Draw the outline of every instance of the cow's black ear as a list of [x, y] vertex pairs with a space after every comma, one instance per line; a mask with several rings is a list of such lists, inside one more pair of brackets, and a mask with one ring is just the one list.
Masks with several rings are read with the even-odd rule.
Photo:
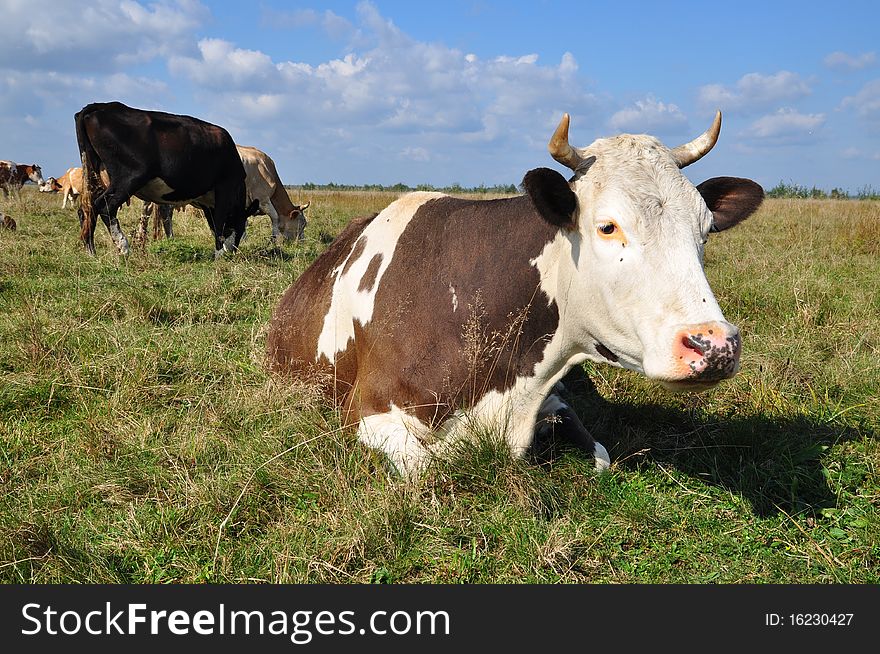
[[567, 229], [575, 229], [575, 214], [577, 207], [577, 198], [564, 177], [556, 171], [551, 169], [542, 167], [527, 172], [523, 180], [523, 186], [538, 213], [550, 224]]
[[716, 177], [705, 181], [696, 187], [713, 215], [713, 223], [711, 231], [715, 232], [722, 231], [736, 225], [744, 220], [758, 209], [764, 198], [764, 192], [761, 186], [749, 179], [730, 177]]

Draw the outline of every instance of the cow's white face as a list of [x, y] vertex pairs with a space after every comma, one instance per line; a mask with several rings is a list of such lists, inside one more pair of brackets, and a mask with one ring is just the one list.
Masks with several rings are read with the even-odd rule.
[[35, 164], [30, 166], [28, 172], [28, 176], [30, 180], [39, 186], [41, 186], [45, 183], [41, 173], [41, 167]]
[[61, 186], [55, 177], [50, 177], [46, 179], [44, 184], [40, 185], [39, 192], [47, 193], [60, 191]]
[[[716, 231], [736, 224], [756, 209], [764, 193], [753, 181], [719, 177], [696, 188], [681, 172], [675, 153], [650, 136], [622, 134], [574, 151], [578, 159], [570, 160], [576, 172], [567, 185], [575, 197], [571, 223], [557, 238], [563, 254], [556, 262], [554, 290], [560, 309], [560, 328], [588, 358], [638, 371], [675, 389], [703, 389], [737, 373], [741, 348], [739, 330], [725, 320], [703, 270], [703, 247], [714, 224]], [[717, 221], [706, 201], [725, 214]], [[546, 172], [542, 184], [556, 184]]]

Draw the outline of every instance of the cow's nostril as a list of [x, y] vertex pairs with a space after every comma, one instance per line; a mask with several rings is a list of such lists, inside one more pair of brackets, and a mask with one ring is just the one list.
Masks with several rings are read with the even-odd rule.
[[686, 335], [682, 337], [681, 342], [683, 346], [696, 352], [701, 355], [704, 355], [709, 349], [709, 345], [708, 341], [703, 341], [692, 335]]

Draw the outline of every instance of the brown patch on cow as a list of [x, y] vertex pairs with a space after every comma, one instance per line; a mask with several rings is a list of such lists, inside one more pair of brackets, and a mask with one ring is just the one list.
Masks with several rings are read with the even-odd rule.
[[358, 285], [358, 291], [370, 291], [375, 284], [379, 269], [383, 259], [382, 253], [378, 253], [372, 257], [365, 272]]
[[[349, 381], [357, 390], [346, 404], [353, 417], [388, 411], [391, 402], [433, 426], [439, 425], [457, 409], [470, 407], [489, 391], [507, 391], [519, 376], [531, 376], [559, 322], [557, 308], [540, 289], [540, 273], [529, 263], [559, 231], [540, 217], [527, 197], [496, 200], [465, 200], [448, 197], [431, 200], [420, 207], [402, 234], [376, 292], [373, 319], [365, 326], [356, 325], [355, 346], [348, 349], [357, 352], [357, 377]], [[454, 310], [449, 298], [449, 286], [455, 289], [459, 310]]]
[[602, 343], [597, 342], [595, 345], [595, 348], [598, 353], [607, 359], [612, 362], [617, 362], [619, 359], [617, 355], [616, 355]]
[[336, 238], [325, 251], [284, 293], [271, 318], [267, 338], [266, 359], [268, 367], [275, 372], [324, 379], [326, 383], [324, 393], [340, 401], [349, 394], [356, 374], [356, 358], [353, 352], [347, 351], [337, 355], [336, 371], [324, 357], [316, 363], [317, 345], [324, 319], [330, 308], [334, 278], [333, 272], [351, 252], [356, 241], [368, 224], [376, 217], [370, 216], [354, 218]]
[[351, 267], [360, 257], [363, 253], [366, 247], [366, 238], [362, 236], [356, 242], [354, 247], [351, 251], [351, 253], [346, 262], [341, 275], [346, 275]]

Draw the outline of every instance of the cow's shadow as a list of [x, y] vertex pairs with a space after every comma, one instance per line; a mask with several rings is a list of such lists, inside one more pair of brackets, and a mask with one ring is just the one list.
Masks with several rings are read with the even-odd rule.
[[[598, 393], [592, 379], [577, 365], [563, 380], [566, 388], [565, 399], [571, 404], [595, 439], [609, 450], [614, 465], [634, 470], [651, 462], [673, 467], [706, 483], [722, 487], [748, 500], [758, 516], [769, 516], [778, 513], [816, 512], [836, 505], [836, 495], [828, 485], [823, 458], [828, 447], [841, 441], [860, 440], [864, 435], [851, 427], [831, 421], [820, 422], [801, 416], [778, 418], [755, 415], [735, 415], [706, 419], [697, 412], [649, 403], [609, 402]], [[538, 462], [547, 466], [565, 449], [572, 449], [569, 443], [545, 440], [534, 444], [531, 455]]]

